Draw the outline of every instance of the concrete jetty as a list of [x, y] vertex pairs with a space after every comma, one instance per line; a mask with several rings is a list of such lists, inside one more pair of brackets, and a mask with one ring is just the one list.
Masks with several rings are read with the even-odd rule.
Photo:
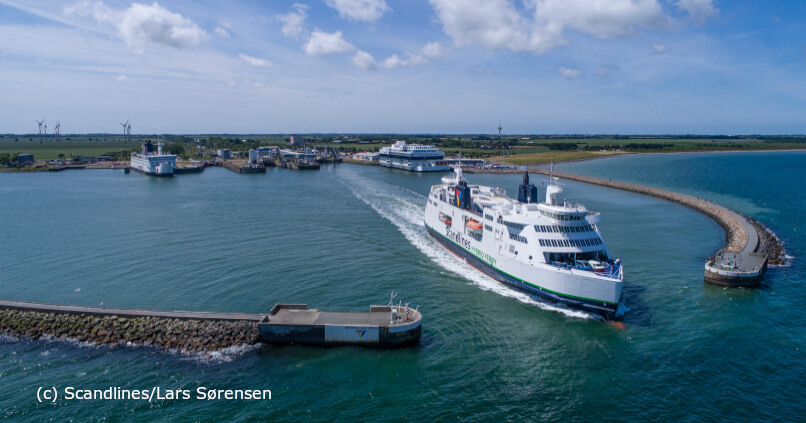
[[243, 174], [260, 173], [266, 173], [266, 167], [261, 163], [257, 164], [253, 164], [241, 163], [234, 161], [223, 161], [223, 167], [229, 170], [239, 173]]
[[422, 316], [417, 309], [407, 306], [371, 306], [369, 313], [353, 312], [324, 312], [317, 309], [310, 309], [304, 304], [276, 304], [268, 315], [259, 324], [260, 337], [263, 342], [285, 344], [327, 345], [357, 345], [377, 347], [398, 347], [415, 344], [420, 340]]
[[[651, 196], [680, 204], [700, 212], [716, 221], [726, 232], [727, 243], [717, 254], [706, 262], [704, 278], [706, 282], [723, 286], [737, 287], [741, 286], [748, 287], [758, 285], [767, 267], [769, 255], [760, 249], [761, 244], [759, 231], [751, 220], [723, 206], [695, 197], [665, 190], [628, 183], [558, 172], [554, 171], [555, 177], [604, 186]], [[548, 176], [551, 171], [543, 169], [532, 169], [532, 171]], [[762, 235], [772, 238], [771, 234], [763, 233]]]
[[324, 312], [316, 309], [308, 309], [305, 304], [276, 304], [268, 314], [229, 313], [182, 311], [160, 311], [47, 304], [41, 303], [0, 300], [0, 334], [38, 339], [48, 337], [111, 345], [146, 345], [189, 352], [210, 351], [233, 346], [255, 344], [259, 342], [270, 344], [349, 345], [380, 347], [397, 347], [414, 344], [420, 340], [421, 315], [418, 310], [400, 306], [372, 306], [369, 313]]

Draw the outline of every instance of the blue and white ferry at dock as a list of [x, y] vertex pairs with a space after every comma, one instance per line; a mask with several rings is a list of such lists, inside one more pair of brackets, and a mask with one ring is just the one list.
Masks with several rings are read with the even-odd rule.
[[444, 158], [444, 153], [432, 145], [408, 144], [404, 141], [398, 141], [389, 147], [384, 147], [379, 150], [378, 158], [381, 166], [419, 172], [429, 172], [448, 171], [452, 169]]
[[446, 248], [469, 264], [497, 281], [556, 302], [598, 314], [609, 320], [614, 319], [622, 298], [623, 280], [623, 269], [620, 261], [611, 258], [597, 225], [601, 215], [590, 211], [581, 205], [557, 200], [563, 190], [557, 178], [550, 177], [544, 202], [538, 202], [537, 188], [529, 182], [527, 173], [519, 188], [518, 201], [508, 198], [502, 188], [468, 184], [462, 175], [461, 168], [455, 168], [455, 175], [443, 177], [442, 184], [432, 186], [425, 209], [425, 225], [429, 233]]
[[164, 146], [160, 140], [157, 144], [157, 152], [154, 152], [154, 146], [149, 139], [142, 146], [141, 152], [136, 152], [131, 154], [130, 168], [135, 171], [148, 175], [155, 176], [165, 176], [170, 177], [174, 175], [174, 169], [176, 165], [177, 156], [172, 154], [163, 154], [162, 147]]

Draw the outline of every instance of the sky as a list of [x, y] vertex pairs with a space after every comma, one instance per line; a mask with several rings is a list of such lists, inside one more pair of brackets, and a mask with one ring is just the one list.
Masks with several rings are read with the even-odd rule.
[[130, 118], [133, 133], [496, 133], [500, 121], [505, 134], [806, 134], [806, 2], [802, 0], [765, 2], [737, 0], [403, 0], [192, 1], [133, 2], [109, 0], [0, 0], [0, 133], [37, 133], [37, 120], [45, 119], [51, 130], [59, 121], [62, 133], [122, 133], [121, 123]]

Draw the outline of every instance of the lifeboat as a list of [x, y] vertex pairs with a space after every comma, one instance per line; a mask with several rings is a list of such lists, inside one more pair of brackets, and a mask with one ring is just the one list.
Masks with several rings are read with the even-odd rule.
[[439, 220], [446, 224], [447, 225], [452, 225], [452, 221], [451, 217], [443, 213], [440, 213], [439, 216]]
[[469, 219], [466, 223], [466, 227], [474, 231], [478, 231], [482, 230], [482, 224], [479, 222], [473, 219]]

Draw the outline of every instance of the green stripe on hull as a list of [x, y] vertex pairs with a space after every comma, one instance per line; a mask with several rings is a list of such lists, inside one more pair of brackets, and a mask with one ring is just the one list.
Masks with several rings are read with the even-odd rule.
[[[602, 300], [586, 298], [558, 292], [545, 288], [512, 275], [492, 265], [487, 264], [497, 271], [511, 278], [526, 284], [562, 297], [570, 298], [607, 304], [616, 305], [619, 303]], [[443, 235], [424, 222], [425, 226], [435, 233], [439, 234], [443, 238], [449, 241], [460, 248], [464, 251], [481, 261], [486, 263], [486, 261], [449, 238]]]

